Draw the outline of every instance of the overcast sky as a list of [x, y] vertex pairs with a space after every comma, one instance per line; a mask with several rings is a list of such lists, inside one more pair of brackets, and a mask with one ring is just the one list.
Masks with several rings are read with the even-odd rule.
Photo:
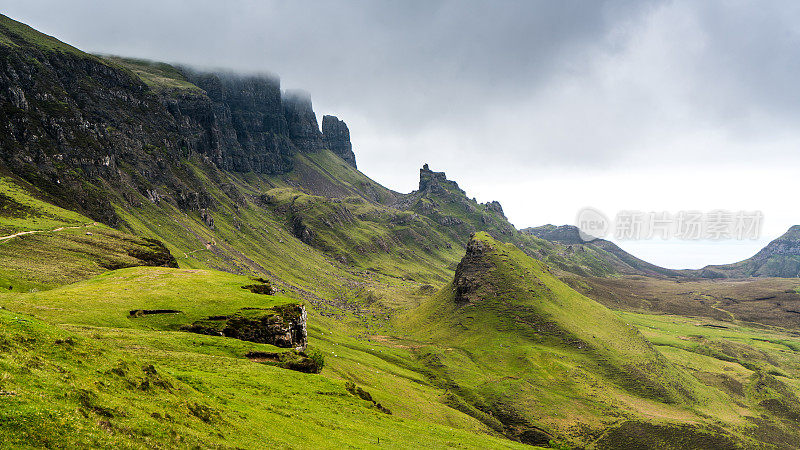
[[303, 88], [311, 93], [317, 115], [333, 114], [348, 122], [359, 168], [379, 182], [403, 193], [415, 189], [421, 164], [444, 171], [478, 201], [499, 200], [516, 227], [573, 223], [580, 207], [594, 206], [613, 216], [618, 210], [673, 211], [696, 209], [762, 210], [765, 218], [763, 238], [757, 241], [712, 243], [626, 242], [621, 246], [654, 263], [679, 268], [742, 260], [800, 220], [797, 183], [800, 175], [800, 2], [792, 1], [483, 1], [258, 1], [148, 0], [126, 1], [0, 0], [1, 12], [85, 50], [244, 71], [269, 71], [281, 76], [283, 88]]

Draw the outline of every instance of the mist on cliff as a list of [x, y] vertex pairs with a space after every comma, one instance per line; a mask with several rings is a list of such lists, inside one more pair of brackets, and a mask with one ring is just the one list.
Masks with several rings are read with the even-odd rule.
[[[433, 170], [444, 170], [478, 200], [500, 200], [509, 218], [519, 227], [551, 223], [572, 223], [577, 209], [591, 204], [612, 214], [619, 209], [670, 210], [729, 208], [763, 210], [765, 217], [764, 239], [716, 248], [717, 260], [709, 261], [705, 253], [683, 245], [680, 252], [642, 250], [637, 256], [668, 266], [687, 267], [743, 259], [800, 219], [787, 205], [794, 203], [792, 180], [798, 176], [800, 133], [800, 84], [795, 81], [800, 62], [800, 3], [788, 1], [557, 1], [512, 0], [494, 1], [423, 0], [400, 2], [378, 1], [152, 1], [0, 1], [2, 12], [85, 50], [247, 72], [280, 74], [282, 87], [310, 91], [318, 118], [331, 113], [348, 122], [360, 169], [378, 181], [402, 192], [415, 189], [418, 168], [427, 161]], [[625, 247], [636, 253], [636, 242]]]

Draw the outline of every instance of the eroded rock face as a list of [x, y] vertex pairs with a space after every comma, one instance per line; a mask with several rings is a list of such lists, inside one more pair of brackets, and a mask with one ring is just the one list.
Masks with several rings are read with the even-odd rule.
[[[154, 203], [166, 201], [186, 210], [214, 209], [208, 194], [202, 191], [201, 181], [180, 167], [182, 161], [193, 157], [195, 163], [210, 164], [227, 171], [281, 174], [292, 170], [297, 151], [316, 151], [323, 148], [323, 139], [308, 95], [296, 92], [282, 92], [279, 79], [269, 75], [241, 75], [219, 72], [202, 72], [182, 67], [174, 69], [189, 83], [181, 87], [150, 86], [132, 72], [101, 58], [76, 51], [53, 51], [1, 24], [2, 31], [14, 45], [0, 44], [0, 163], [10, 171], [43, 190], [60, 206], [76, 211], [115, 227], [121, 221], [104, 191], [115, 190], [129, 205], [140, 206], [143, 198]], [[342, 123], [332, 128], [330, 140], [347, 157], [346, 126]]]
[[302, 91], [293, 90], [291, 91], [286, 91], [283, 97], [283, 110], [288, 126], [288, 135], [292, 141], [300, 151], [310, 152], [317, 151], [323, 148], [322, 137], [315, 114], [313, 110], [310, 95]]
[[487, 273], [495, 267], [486, 255], [491, 249], [486, 243], [471, 238], [467, 245], [466, 253], [458, 265], [454, 277], [455, 301], [458, 304], [471, 304], [480, 300], [480, 293], [491, 287], [486, 282]]
[[[20, 40], [15, 46], [0, 45], [0, 162], [13, 172], [61, 201], [60, 205], [89, 215], [95, 219], [111, 225], [117, 224], [119, 219], [108, 199], [93, 190], [85, 189], [84, 180], [119, 180], [121, 164], [144, 175], [164, 162], [164, 154], [180, 152], [176, 140], [168, 142], [164, 127], [174, 126], [174, 120], [150, 94], [145, 84], [122, 71], [90, 58], [32, 47]], [[149, 151], [152, 159], [146, 168], [139, 159]], [[131, 114], [139, 115], [134, 124], [129, 119]]]
[[245, 76], [229, 73], [200, 73], [184, 68], [187, 79], [205, 91], [207, 96], [194, 95], [165, 97], [165, 102], [172, 106], [170, 110], [184, 127], [183, 131], [193, 150], [206, 154], [221, 168], [232, 171], [277, 174], [289, 171], [293, 166], [291, 156], [294, 150], [288, 132], [289, 128], [284, 114], [279, 78], [265, 75]]
[[775, 255], [786, 256], [800, 256], [800, 226], [796, 225], [790, 228], [785, 234], [772, 241], [752, 258], [755, 260], [763, 260]]
[[224, 336], [252, 342], [269, 344], [282, 348], [294, 348], [300, 351], [306, 350], [307, 342], [307, 316], [304, 306], [297, 304], [289, 304], [266, 309], [243, 309], [235, 314], [228, 316], [213, 316], [183, 327], [182, 330], [200, 334]]
[[294, 305], [292, 308], [285, 308], [279, 312], [251, 318], [235, 316], [228, 320], [227, 325], [223, 331], [223, 335], [229, 337], [247, 341], [270, 344], [282, 348], [296, 348], [303, 351], [307, 345], [306, 312], [304, 306]]
[[336, 116], [324, 115], [322, 123], [322, 129], [324, 145], [344, 160], [350, 165], [355, 168], [357, 167], [354, 153], [353, 153], [349, 130], [345, 122], [340, 120]]
[[491, 201], [484, 204], [486, 210], [495, 213], [504, 219], [506, 219], [503, 209], [501, 205], [498, 201]]
[[428, 164], [424, 164], [420, 171], [419, 192], [445, 193], [449, 190], [460, 193], [466, 198], [466, 193], [458, 187], [457, 182], [447, 179], [445, 172], [437, 172], [430, 170]]

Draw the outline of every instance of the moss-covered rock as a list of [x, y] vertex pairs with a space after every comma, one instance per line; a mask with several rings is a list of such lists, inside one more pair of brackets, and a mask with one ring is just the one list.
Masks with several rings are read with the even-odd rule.
[[300, 351], [304, 350], [307, 344], [306, 317], [306, 309], [300, 304], [286, 304], [267, 309], [254, 308], [250, 309], [244, 308], [232, 315], [212, 316], [182, 327], [183, 331], [192, 332], [200, 334], [224, 336], [247, 341], [268, 344], [283, 348], [294, 348]]

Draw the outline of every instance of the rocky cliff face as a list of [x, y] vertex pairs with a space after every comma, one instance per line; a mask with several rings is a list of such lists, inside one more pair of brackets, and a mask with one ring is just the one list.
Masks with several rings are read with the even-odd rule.
[[274, 174], [284, 173], [292, 169], [292, 155], [295, 149], [290, 139], [288, 123], [284, 114], [279, 79], [268, 76], [243, 76], [227, 73], [199, 73], [183, 68], [189, 80], [205, 91], [206, 95], [164, 95], [163, 100], [182, 126], [182, 134], [196, 137], [190, 146], [193, 150], [207, 155], [220, 167], [228, 171]]
[[337, 154], [344, 160], [353, 167], [357, 169], [355, 157], [350, 139], [350, 133], [346, 124], [335, 116], [323, 115], [322, 127], [323, 139], [325, 147]]
[[[0, 24], [0, 32], [14, 40], [14, 45], [0, 44], [0, 162], [10, 170], [62, 201], [62, 205], [78, 210], [106, 223], [114, 224], [116, 216], [108, 200], [85, 184], [87, 180], [103, 179], [120, 181], [122, 169], [133, 169], [147, 180], [170, 155], [177, 158], [181, 151], [179, 143], [167, 129], [175, 127], [174, 119], [149, 92], [146, 85], [128, 73], [87, 55], [57, 51], [30, 44]], [[147, 165], [142, 163], [144, 156], [149, 156]]]
[[480, 292], [482, 288], [489, 288], [488, 284], [486, 280], [487, 273], [495, 267], [485, 255], [488, 250], [487, 246], [483, 241], [475, 239], [473, 235], [467, 245], [465, 255], [458, 265], [455, 274], [453, 283], [455, 292], [454, 299], [457, 304], [471, 304], [479, 301], [481, 296]]
[[247, 341], [268, 344], [283, 348], [293, 348], [299, 351], [304, 351], [307, 345], [307, 314], [304, 306], [297, 304], [287, 304], [264, 310], [255, 308], [243, 309], [235, 314], [228, 316], [214, 316], [183, 326], [181, 330], [200, 334], [224, 336]]
[[304, 91], [286, 91], [283, 100], [283, 110], [288, 126], [288, 135], [300, 151], [314, 152], [323, 148], [322, 141], [322, 136], [312, 106], [310, 95]]
[[[200, 180], [180, 162], [198, 156], [222, 171], [282, 174], [292, 170], [295, 153], [317, 151], [325, 147], [309, 95], [296, 92], [282, 93], [279, 80], [274, 76], [200, 72], [191, 69], [119, 58], [101, 58], [89, 55], [5, 17], [0, 18], [0, 165], [45, 191], [61, 206], [78, 211], [112, 226], [120, 222], [109, 200], [108, 188], [133, 207], [142, 201], [168, 201], [185, 210], [213, 209], [210, 195], [202, 189]], [[344, 159], [355, 166], [346, 125], [339, 121], [330, 125], [328, 141]]]

